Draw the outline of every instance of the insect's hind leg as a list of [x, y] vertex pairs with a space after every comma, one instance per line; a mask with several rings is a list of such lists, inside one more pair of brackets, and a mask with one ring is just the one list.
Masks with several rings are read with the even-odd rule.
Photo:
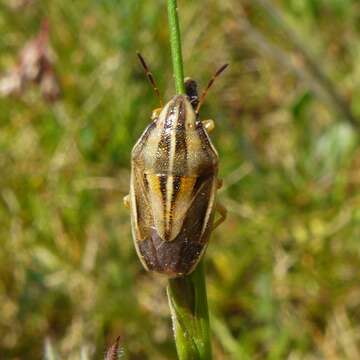
[[221, 203], [217, 202], [216, 205], [215, 210], [219, 213], [220, 217], [220, 218], [215, 221], [213, 225], [212, 230], [214, 230], [220, 225], [224, 222], [227, 216], [227, 210]]

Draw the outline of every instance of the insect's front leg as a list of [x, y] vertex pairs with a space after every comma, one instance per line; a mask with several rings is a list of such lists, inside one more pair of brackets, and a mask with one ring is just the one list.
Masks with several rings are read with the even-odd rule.
[[127, 195], [123, 197], [123, 202], [124, 206], [128, 209], [130, 209], [130, 196], [128, 193]]
[[151, 119], [152, 121], [156, 120], [159, 116], [161, 112], [162, 108], [161, 107], [154, 109], [152, 112]]
[[203, 119], [202, 124], [208, 133], [212, 132], [215, 128], [215, 122], [213, 120], [209, 119], [208, 120], [204, 120]]
[[224, 222], [227, 216], [227, 210], [221, 203], [217, 202], [215, 206], [215, 211], [219, 212], [220, 218], [215, 221], [213, 225], [212, 230], [214, 230], [220, 225]]

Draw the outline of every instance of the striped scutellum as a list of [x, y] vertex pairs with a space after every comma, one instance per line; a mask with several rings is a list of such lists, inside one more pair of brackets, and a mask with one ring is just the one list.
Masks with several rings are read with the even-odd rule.
[[[211, 120], [201, 121], [198, 114], [199, 109], [209, 87], [226, 66], [223, 66], [214, 76], [199, 102], [195, 82], [190, 79], [185, 80], [186, 95], [175, 95], [163, 108], [153, 111], [152, 121], [132, 149], [130, 193], [125, 199], [125, 203], [130, 204], [132, 233], [137, 253], [142, 263], [147, 270], [159, 272], [172, 277], [181, 276], [191, 273], [201, 258], [207, 246], [211, 231], [225, 219], [225, 209], [216, 204], [215, 195], [220, 183], [218, 179], [218, 154], [208, 135], [215, 125]], [[155, 83], [142, 57], [138, 55], [155, 90], [158, 93]], [[220, 211], [221, 217], [214, 223], [215, 208]]]

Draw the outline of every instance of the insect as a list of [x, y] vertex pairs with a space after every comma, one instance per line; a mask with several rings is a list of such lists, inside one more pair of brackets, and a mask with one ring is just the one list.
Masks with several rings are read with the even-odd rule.
[[[212, 230], [225, 220], [226, 210], [215, 201], [217, 189], [222, 185], [218, 177], [218, 154], [208, 135], [214, 128], [214, 122], [210, 120], [200, 121], [199, 111], [208, 91], [216, 78], [223, 72], [228, 65], [222, 66], [211, 79], [200, 98], [197, 92], [197, 83], [189, 77], [185, 79], [186, 95], [175, 95], [164, 107], [153, 76], [141, 55], [137, 55], [154, 90], [160, 100], [160, 108], [153, 111], [151, 123], [147, 127], [133, 148], [131, 160], [130, 194], [124, 198], [124, 204], [130, 207], [132, 233], [137, 253], [145, 269], [174, 277], [186, 275], [193, 271], [205, 252]], [[214, 222], [215, 210], [219, 210], [221, 217]]]

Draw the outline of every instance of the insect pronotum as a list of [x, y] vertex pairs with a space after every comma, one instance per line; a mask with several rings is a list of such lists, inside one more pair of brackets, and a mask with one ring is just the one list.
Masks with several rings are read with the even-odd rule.
[[[199, 100], [196, 82], [189, 78], [185, 79], [186, 95], [175, 95], [163, 108], [160, 95], [155, 81], [142, 56], [138, 54], [141, 63], [160, 101], [161, 108], [153, 111], [152, 120], [132, 149], [130, 193], [124, 200], [130, 206], [132, 233], [137, 253], [143, 265], [147, 270], [162, 273], [172, 277], [182, 276], [192, 272], [206, 250], [211, 231], [225, 219], [226, 210], [215, 201], [216, 192], [221, 183], [218, 178], [218, 154], [207, 133], [214, 128], [214, 122], [210, 120], [200, 121], [199, 111], [208, 91], [215, 79], [228, 65], [223, 66], [215, 73]], [[219, 211], [221, 217], [214, 223], [215, 210]]]

